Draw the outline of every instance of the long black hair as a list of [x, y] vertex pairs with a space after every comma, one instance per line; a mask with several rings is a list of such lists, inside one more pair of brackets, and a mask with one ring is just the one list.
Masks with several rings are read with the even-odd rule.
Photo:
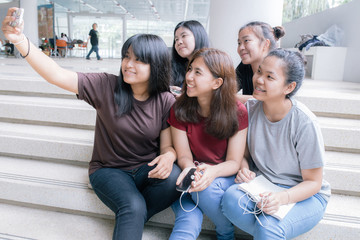
[[[159, 36], [150, 34], [138, 34], [129, 38], [124, 44], [122, 48], [122, 60], [126, 55], [131, 45], [134, 55], [142, 62], [150, 65], [150, 75], [148, 89], [149, 97], [151, 97], [162, 92], [169, 91], [169, 86], [171, 74], [171, 69], [170, 56], [166, 45], [162, 39]], [[123, 80], [122, 70], [120, 67], [120, 72], [114, 94], [116, 104], [118, 105], [118, 115], [122, 115], [128, 113], [132, 110], [132, 106], [134, 98], [131, 86]]]
[[[194, 52], [202, 48], [206, 48], [210, 45], [208, 36], [205, 29], [200, 22], [193, 20], [183, 21], [177, 24], [174, 30], [174, 37], [177, 30], [181, 27], [187, 28], [193, 33], [195, 41], [195, 47]], [[186, 70], [188, 62], [188, 58], [182, 58], [177, 52], [175, 48], [175, 38], [174, 38], [172, 50], [172, 78], [171, 85], [181, 86], [185, 78]]]

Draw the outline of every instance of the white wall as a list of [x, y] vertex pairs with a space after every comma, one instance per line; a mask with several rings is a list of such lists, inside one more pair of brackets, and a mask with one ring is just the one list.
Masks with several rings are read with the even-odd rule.
[[271, 0], [273, 1], [265, 0], [211, 0], [210, 8], [209, 31], [209, 35], [212, 46], [213, 47], [220, 49], [228, 53], [232, 58], [235, 66], [240, 62], [240, 58], [237, 53], [237, 46], [238, 32], [241, 27], [251, 21], [261, 21], [269, 23], [272, 26], [278, 26], [282, 24], [282, 20], [283, 0]]
[[35, 46], [38, 46], [39, 41], [38, 28], [38, 19], [37, 4], [37, 0], [20, 0], [20, 7], [25, 9], [24, 16], [24, 33], [30, 40]]
[[282, 47], [294, 47], [295, 44], [300, 41], [300, 34], [308, 34], [319, 35], [325, 32], [331, 25], [335, 24], [342, 29], [343, 29], [345, 34], [343, 44], [347, 49], [343, 80], [345, 81], [360, 82], [360, 13], [360, 0], [354, 0], [351, 2], [343, 5], [336, 8], [330, 9], [323, 12], [299, 19], [293, 21], [284, 25], [286, 33], [282, 41]]

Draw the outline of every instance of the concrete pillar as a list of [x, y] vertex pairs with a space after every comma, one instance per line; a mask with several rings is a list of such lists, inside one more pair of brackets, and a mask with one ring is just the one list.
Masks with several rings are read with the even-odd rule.
[[68, 32], [69, 35], [67, 36], [71, 38], [72, 41], [74, 39], [73, 34], [73, 27], [72, 29], [73, 23], [73, 15], [72, 15], [68, 13], [67, 12], [67, 16]]
[[220, 49], [228, 53], [232, 57], [235, 66], [240, 62], [240, 58], [237, 53], [237, 45], [238, 31], [242, 26], [251, 21], [261, 21], [269, 23], [272, 26], [278, 26], [282, 24], [283, 0], [276, 0], [272, 1], [264, 0], [211, 0], [210, 8], [209, 31], [209, 35], [212, 47]]
[[31, 41], [35, 46], [39, 46], [38, 27], [38, 21], [37, 4], [37, 0], [20, 0], [20, 8], [24, 8], [24, 24], [25, 22], [24, 29], [24, 33]]

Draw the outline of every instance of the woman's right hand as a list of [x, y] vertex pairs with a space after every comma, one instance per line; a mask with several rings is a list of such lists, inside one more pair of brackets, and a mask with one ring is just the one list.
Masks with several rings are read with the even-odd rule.
[[19, 26], [13, 27], [8, 24], [16, 19], [14, 18], [16, 17], [12, 16], [14, 11], [15, 12], [18, 8], [14, 7], [13, 8], [9, 8], [7, 14], [2, 23], [2, 30], [7, 40], [8, 40], [11, 42], [16, 44], [16, 43], [21, 41], [25, 38], [24, 37], [22, 33], [24, 26], [24, 22], [21, 22], [21, 24]]
[[176, 86], [170, 86], [170, 90], [173, 95], [174, 95], [176, 99], [181, 96], [182, 92], [182, 89], [180, 87]]
[[248, 168], [243, 168], [239, 170], [235, 179], [235, 182], [238, 183], [249, 182], [255, 178], [256, 176], [255, 172], [250, 171]]

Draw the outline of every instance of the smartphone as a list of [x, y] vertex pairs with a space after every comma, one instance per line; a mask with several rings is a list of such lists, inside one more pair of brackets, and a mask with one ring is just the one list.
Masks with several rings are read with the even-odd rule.
[[9, 26], [15, 27], [19, 26], [23, 21], [24, 8], [20, 8], [18, 9], [14, 12], [13, 11], [13, 15], [16, 19], [8, 24], [11, 25]]
[[181, 90], [177, 89], [179, 88], [175, 86], [170, 86], [170, 90], [173, 94], [180, 95], [182, 93]]
[[187, 174], [184, 178], [179, 185], [176, 186], [176, 190], [182, 192], [187, 191], [191, 185], [191, 182], [195, 179], [195, 175], [194, 174], [196, 170], [196, 168], [191, 168]]

